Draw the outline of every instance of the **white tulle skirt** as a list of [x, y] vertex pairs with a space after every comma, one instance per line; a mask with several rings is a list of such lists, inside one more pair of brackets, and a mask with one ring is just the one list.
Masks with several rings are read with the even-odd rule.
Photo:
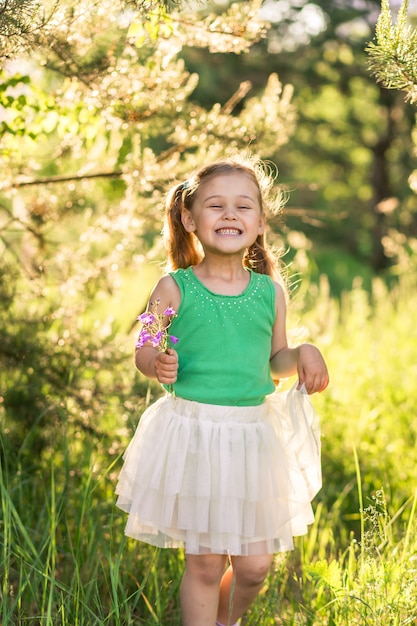
[[305, 534], [314, 517], [310, 502], [321, 486], [320, 444], [319, 421], [308, 396], [296, 390], [295, 385], [290, 391], [271, 394], [263, 405], [252, 407], [233, 407], [197, 403], [168, 395], [161, 398], [144, 412], [134, 436], [126, 451], [116, 490], [118, 507], [129, 513], [125, 531], [126, 535], [159, 547], [184, 547], [186, 552], [192, 554], [208, 553], [238, 555], [268, 554], [293, 549], [293, 537]]

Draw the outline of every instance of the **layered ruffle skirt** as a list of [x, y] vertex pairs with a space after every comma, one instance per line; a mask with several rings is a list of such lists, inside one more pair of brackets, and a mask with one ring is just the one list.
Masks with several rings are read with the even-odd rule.
[[129, 514], [125, 531], [127, 535], [158, 547], [184, 547], [186, 552], [192, 554], [210, 553], [236, 555], [268, 554], [293, 549], [293, 537], [303, 535], [314, 519], [311, 501], [321, 486], [320, 440], [319, 421], [308, 396], [298, 391], [295, 385], [290, 391], [272, 393], [261, 406], [235, 407], [203, 404], [168, 395], [161, 398], [146, 410], [142, 416], [135, 434], [126, 451], [116, 490], [118, 495], [117, 506]]

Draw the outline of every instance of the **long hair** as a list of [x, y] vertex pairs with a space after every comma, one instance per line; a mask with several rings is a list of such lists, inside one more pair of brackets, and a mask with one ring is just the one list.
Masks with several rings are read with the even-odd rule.
[[[241, 161], [228, 159], [215, 162], [198, 170], [190, 179], [174, 187], [167, 196], [164, 232], [164, 240], [168, 255], [168, 267], [172, 270], [198, 264], [203, 259], [203, 253], [197, 237], [192, 233], [188, 233], [182, 224], [181, 215], [183, 208], [191, 211], [196, 193], [200, 185], [215, 176], [233, 173], [242, 173], [250, 177], [258, 189], [261, 211], [266, 217], [270, 214], [277, 215], [282, 211], [283, 201], [282, 195], [279, 191], [273, 195], [272, 190], [274, 179], [260, 161]], [[259, 235], [256, 240], [248, 249], [243, 259], [243, 265], [258, 273], [266, 274], [275, 279], [282, 279], [282, 275], [279, 257], [267, 243], [265, 234]]]

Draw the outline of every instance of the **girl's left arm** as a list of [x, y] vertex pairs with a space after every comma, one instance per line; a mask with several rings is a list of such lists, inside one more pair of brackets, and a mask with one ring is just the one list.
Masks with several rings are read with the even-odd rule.
[[274, 379], [285, 378], [298, 374], [299, 381], [298, 390], [304, 384], [306, 389], [309, 394], [322, 391], [327, 387], [329, 380], [327, 367], [321, 352], [314, 345], [306, 343], [294, 348], [288, 348], [286, 329], [286, 303], [284, 291], [280, 285], [276, 282], [276, 316], [273, 331], [270, 362], [271, 374]]

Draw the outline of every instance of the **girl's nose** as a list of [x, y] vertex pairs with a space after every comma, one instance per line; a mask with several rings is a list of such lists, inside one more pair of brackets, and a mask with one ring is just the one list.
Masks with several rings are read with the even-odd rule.
[[233, 209], [229, 208], [226, 208], [224, 214], [224, 218], [230, 220], [236, 220], [237, 218], [235, 213]]

